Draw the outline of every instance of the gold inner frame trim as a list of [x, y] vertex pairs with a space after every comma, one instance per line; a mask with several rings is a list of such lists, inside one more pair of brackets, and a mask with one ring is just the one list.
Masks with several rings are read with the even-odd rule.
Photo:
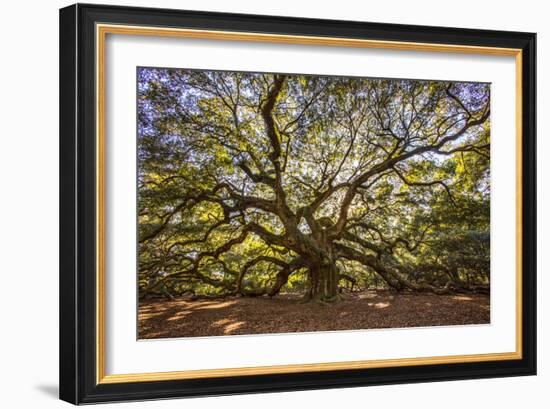
[[[96, 166], [96, 238], [96, 260], [97, 264], [96, 281], [96, 384], [108, 384], [170, 380], [199, 379], [219, 377], [292, 373], [409, 366], [511, 360], [522, 359], [522, 141], [522, 49], [444, 44], [404, 42], [311, 36], [301, 36], [245, 32], [205, 30], [107, 24], [96, 24], [96, 147], [97, 151]], [[508, 56], [515, 56], [516, 74], [516, 288], [516, 347], [514, 352], [389, 359], [267, 366], [124, 374], [105, 374], [105, 205], [105, 44], [107, 34], [237, 41], [363, 48], [425, 52], [437, 52]]]

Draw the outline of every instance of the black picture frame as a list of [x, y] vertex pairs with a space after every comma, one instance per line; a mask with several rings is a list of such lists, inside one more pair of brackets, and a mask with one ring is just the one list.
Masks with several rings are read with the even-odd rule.
[[[100, 402], [316, 389], [434, 381], [528, 375], [536, 375], [536, 131], [536, 34], [530, 33], [416, 26], [207, 12], [76, 4], [60, 10], [60, 362], [60, 399], [76, 404]], [[96, 348], [97, 296], [96, 277], [96, 194], [96, 26], [101, 23], [306, 36], [363, 39], [403, 42], [510, 48], [520, 49], [522, 53], [522, 245], [522, 329], [522, 359], [492, 361], [290, 373], [139, 382], [97, 383], [98, 359]]]

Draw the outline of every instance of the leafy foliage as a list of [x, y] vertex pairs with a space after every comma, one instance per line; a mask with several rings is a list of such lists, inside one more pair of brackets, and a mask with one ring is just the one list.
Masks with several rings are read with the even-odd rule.
[[326, 301], [338, 299], [338, 288], [384, 286], [400, 290], [433, 291], [466, 290], [489, 283], [489, 154], [490, 150], [489, 85], [480, 83], [452, 83], [432, 81], [375, 79], [141, 68], [138, 73], [139, 294], [177, 295], [187, 292], [206, 295], [274, 295], [282, 291], [304, 292], [308, 297]]

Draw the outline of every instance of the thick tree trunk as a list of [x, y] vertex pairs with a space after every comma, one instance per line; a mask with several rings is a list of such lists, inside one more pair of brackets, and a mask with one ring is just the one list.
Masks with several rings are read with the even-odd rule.
[[334, 261], [329, 260], [310, 266], [308, 271], [309, 285], [308, 292], [306, 295], [306, 300], [311, 300], [325, 302], [330, 302], [336, 300], [338, 297], [338, 274], [336, 265]]

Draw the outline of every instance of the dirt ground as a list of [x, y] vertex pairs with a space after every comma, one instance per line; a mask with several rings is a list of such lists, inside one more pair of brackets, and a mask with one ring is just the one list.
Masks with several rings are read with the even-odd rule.
[[183, 298], [172, 301], [158, 299], [139, 302], [139, 339], [278, 333], [345, 330], [359, 329], [476, 324], [485, 324], [490, 322], [490, 304], [488, 295], [473, 294], [463, 295], [397, 294], [385, 291], [369, 291], [360, 293], [346, 294], [344, 300], [331, 305], [324, 306], [313, 303], [301, 303], [298, 296], [282, 295], [272, 298], [239, 298], [235, 297], [216, 300], [192, 300]]

